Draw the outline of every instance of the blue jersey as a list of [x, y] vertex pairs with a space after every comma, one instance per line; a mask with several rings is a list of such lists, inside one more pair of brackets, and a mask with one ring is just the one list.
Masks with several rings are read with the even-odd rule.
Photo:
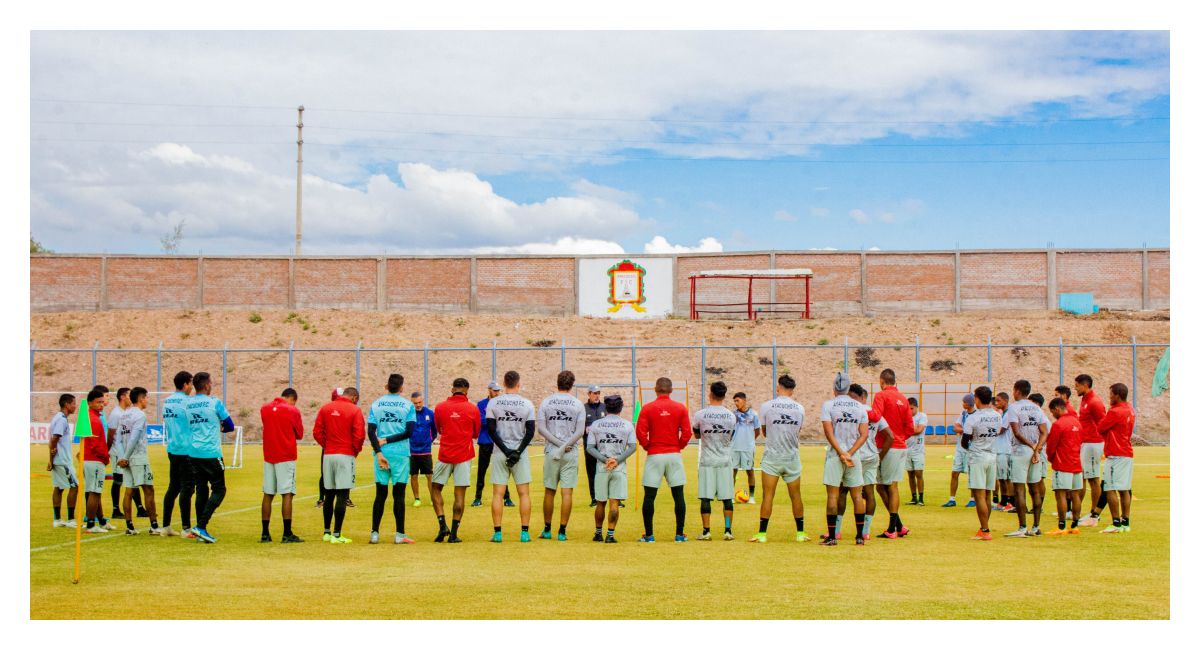
[[163, 399], [162, 406], [162, 419], [166, 441], [167, 453], [175, 455], [190, 456], [192, 449], [192, 434], [186, 409], [190, 397], [185, 393], [178, 391]]
[[493, 444], [487, 429], [486, 418], [486, 411], [490, 398], [485, 398], [477, 403], [480, 413], [480, 420], [481, 426], [476, 444], [482, 445], [489, 444]]
[[432, 451], [432, 442], [437, 436], [437, 429], [434, 420], [434, 410], [424, 406], [416, 415], [411, 442], [411, 454], [416, 455], [430, 455]]
[[[376, 434], [381, 438], [404, 433], [407, 422], [415, 422], [415, 408], [412, 402], [399, 394], [388, 394], [377, 399], [370, 406], [366, 423], [376, 425]], [[381, 450], [389, 455], [408, 456], [410, 452], [410, 441], [406, 440], [383, 444], [381, 439]]]
[[188, 422], [192, 433], [192, 449], [190, 455], [194, 458], [222, 458], [222, 447], [221, 424], [230, 418], [225, 406], [220, 399], [207, 395], [198, 394], [191, 397], [187, 403]]

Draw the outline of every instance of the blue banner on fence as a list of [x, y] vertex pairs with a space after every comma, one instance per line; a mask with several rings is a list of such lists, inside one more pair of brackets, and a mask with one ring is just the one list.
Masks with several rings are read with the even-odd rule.
[[147, 425], [146, 429], [147, 443], [150, 444], [165, 444], [165, 432], [162, 424], [153, 424], [151, 425]]

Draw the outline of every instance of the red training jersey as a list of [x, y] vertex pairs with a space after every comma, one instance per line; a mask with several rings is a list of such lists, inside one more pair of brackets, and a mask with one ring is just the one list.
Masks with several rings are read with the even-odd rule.
[[1135, 422], [1136, 415], [1131, 405], [1127, 402], [1121, 402], [1110, 409], [1098, 425], [1098, 431], [1104, 438], [1104, 456], [1109, 457], [1134, 457], [1131, 438]]
[[1069, 400], [1064, 400], [1066, 403], [1066, 414], [1070, 416], [1074, 417], [1078, 419], [1079, 415], [1078, 413], [1071, 404]]
[[906, 396], [894, 386], [887, 386], [875, 394], [872, 406], [887, 422], [889, 428], [894, 436], [893, 449], [906, 448], [906, 440], [913, 435], [914, 431], [913, 419]]
[[1051, 463], [1054, 470], [1073, 474], [1082, 472], [1080, 452], [1082, 431], [1082, 426], [1077, 417], [1068, 414], [1055, 421], [1049, 430], [1044, 448], [1045, 456]]
[[[874, 443], [876, 450], [882, 450], [883, 448], [882, 440], [884, 439], [884, 431], [889, 430], [889, 426], [885, 426], [876, 431]], [[879, 412], [873, 408], [868, 408], [868, 420], [869, 424], [874, 424], [883, 419]], [[888, 449], [894, 448], [896, 446], [894, 440], [892, 444]]]
[[361, 450], [366, 436], [363, 415], [358, 406], [343, 396], [338, 396], [338, 398], [322, 406], [318, 413], [314, 424], [313, 437], [323, 449], [325, 454], [357, 456]]
[[260, 408], [260, 415], [263, 427], [262, 438], [264, 462], [272, 464], [297, 460], [297, 441], [303, 438], [303, 424], [300, 410], [280, 396]]
[[98, 411], [88, 408], [91, 430], [91, 436], [84, 440], [84, 460], [99, 462], [106, 464], [110, 461], [105, 431]]
[[440, 436], [440, 444], [438, 454], [439, 462], [450, 464], [468, 462], [475, 457], [474, 441], [478, 436], [482, 424], [478, 407], [467, 399], [465, 394], [453, 394], [446, 400], [436, 405], [434, 412], [434, 423]]
[[636, 425], [636, 434], [639, 442], [649, 455], [672, 453], [678, 453], [687, 446], [692, 436], [690, 415], [685, 405], [670, 399], [669, 395], [661, 395], [641, 408]]
[[1104, 442], [1104, 437], [1097, 431], [1097, 426], [1104, 417], [1106, 409], [1102, 401], [1093, 390], [1089, 390], [1086, 394], [1081, 397], [1081, 403], [1078, 416], [1082, 426], [1082, 443], [1087, 444]]

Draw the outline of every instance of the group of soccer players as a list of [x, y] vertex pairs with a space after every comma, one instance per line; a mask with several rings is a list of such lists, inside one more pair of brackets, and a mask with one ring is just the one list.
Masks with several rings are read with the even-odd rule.
[[[622, 416], [625, 401], [618, 394], [601, 398], [599, 386], [589, 386], [586, 404], [574, 396], [575, 374], [559, 372], [554, 392], [537, 407], [521, 394], [520, 374], [512, 370], [488, 386], [488, 398], [471, 403], [467, 378], [453, 379], [450, 397], [428, 410], [419, 391], [405, 396], [403, 375], [389, 375], [382, 394], [362, 413], [356, 388], [338, 389], [318, 412], [311, 433], [321, 449], [321, 499], [325, 543], [350, 544], [343, 528], [355, 479], [355, 459], [370, 442], [375, 486], [369, 543], [378, 544], [384, 511], [391, 496], [396, 545], [415, 543], [405, 530], [406, 490], [412, 480], [415, 506], [420, 506], [418, 477], [424, 475], [439, 529], [435, 542], [457, 543], [477, 448], [479, 457], [474, 506], [480, 506], [485, 475], [491, 484], [492, 542], [502, 542], [505, 507], [518, 506], [521, 542], [531, 542], [530, 446], [537, 435], [543, 439], [543, 539], [566, 540], [579, 474], [579, 446], [585, 458], [597, 542], [616, 543], [616, 528], [629, 491], [626, 462], [640, 447], [645, 450], [641, 543], [655, 543], [653, 518], [658, 491], [666, 480], [674, 501], [675, 542], [687, 542], [682, 451], [695, 436], [700, 444], [697, 472], [702, 541], [713, 540], [713, 501], [720, 501], [724, 540], [731, 540], [735, 498], [755, 504], [755, 440], [762, 435], [760, 528], [748, 541], [765, 544], [775, 493], [781, 478], [789, 495], [797, 542], [806, 541], [799, 446], [806, 409], [792, 397], [797, 383], [788, 375], [778, 376], [775, 397], [753, 410], [743, 392], [733, 395], [733, 410], [726, 406], [728, 388], [720, 380], [709, 385], [705, 407], [694, 413], [672, 397], [672, 381], [658, 378], [654, 399], [643, 406], [635, 423]], [[1038, 537], [1047, 477], [1051, 479], [1060, 525], [1047, 535], [1077, 535], [1079, 526], [1095, 525], [1107, 504], [1114, 521], [1103, 533], [1129, 532], [1134, 415], [1124, 383], [1110, 386], [1108, 409], [1093, 391], [1091, 376], [1076, 377], [1079, 411], [1071, 407], [1069, 390], [1060, 385], [1048, 406], [1053, 425], [1042, 410], [1044, 400], [1025, 379], [1016, 382], [1010, 395], [982, 386], [965, 397], [951, 477], [951, 508], [960, 474], [966, 473], [980, 526], [974, 540], [989, 540], [992, 510], [1016, 512], [1019, 526], [1006, 537]], [[109, 390], [99, 385], [87, 394], [87, 408], [94, 435], [82, 441], [87, 533], [100, 534], [116, 529], [104, 515], [101, 500], [107, 465], [125, 489], [122, 515], [114, 492], [114, 518], [125, 517], [127, 535], [135, 535], [134, 514], [150, 518], [150, 535], [193, 537], [208, 543], [217, 542], [207, 526], [226, 493], [220, 435], [235, 428], [222, 401], [212, 396], [210, 374], [181, 372], [174, 377], [175, 390], [161, 405], [171, 475], [159, 526], [146, 439], [146, 388], [119, 389], [117, 406], [106, 414]], [[924, 506], [924, 435], [928, 419], [896, 386], [895, 372], [885, 369], [870, 405], [867, 390], [841, 371], [834, 378], [831, 397], [821, 407], [821, 425], [828, 446], [823, 468], [827, 527], [820, 544], [837, 546], [846, 507], [853, 506], [856, 546], [868, 541], [878, 500], [888, 512], [887, 540], [905, 537], [911, 532], [901, 519], [899, 485], [907, 472], [912, 497], [907, 505]], [[298, 443], [305, 434], [296, 390], [288, 388], [260, 409], [263, 431], [262, 542], [272, 542], [270, 526], [275, 495], [282, 501], [283, 544], [304, 541], [291, 530]], [[74, 396], [63, 394], [51, 425], [50, 450], [55, 527], [73, 527], [77, 488], [68, 420], [77, 410]], [[442, 490], [453, 479], [453, 503], [448, 524]], [[738, 469], [746, 472], [749, 495], [734, 492]], [[178, 497], [183, 533], [171, 529], [171, 514]], [[1082, 517], [1082, 500], [1091, 487], [1091, 512]], [[68, 491], [68, 520], [60, 517], [63, 492]], [[434, 438], [440, 440], [436, 461], [430, 463]], [[552, 534], [556, 498], [559, 516], [557, 534]], [[196, 499], [196, 523], [191, 525], [192, 496]], [[518, 503], [512, 503], [509, 482], [515, 486]]]

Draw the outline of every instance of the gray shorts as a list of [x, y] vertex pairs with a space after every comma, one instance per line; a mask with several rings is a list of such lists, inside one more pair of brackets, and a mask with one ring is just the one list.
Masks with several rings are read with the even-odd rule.
[[970, 452], [968, 459], [968, 487], [972, 490], [995, 490], [996, 476], [997, 455], [989, 452]]
[[54, 464], [51, 473], [52, 483], [54, 488], [64, 490], [78, 487], [78, 482], [75, 471], [73, 466]]
[[907, 458], [907, 450], [902, 449], [891, 449], [884, 457], [880, 459], [879, 473], [875, 484], [889, 485], [900, 482], [904, 477], [904, 469]]
[[628, 498], [628, 482], [626, 472], [624, 468], [611, 471], [606, 470], [603, 466], [598, 464], [596, 469], [594, 489], [596, 501], [601, 504], [608, 500], [623, 500]]
[[961, 447], [956, 446], [952, 463], [952, 472], [963, 473], [968, 472], [968, 466], [967, 462], [968, 452]]
[[1083, 475], [1081, 472], [1073, 473], [1054, 471], [1052, 478], [1052, 489], [1057, 491], [1060, 490], [1067, 490], [1074, 491], [1083, 489]]
[[733, 466], [717, 467], [699, 466], [697, 474], [698, 478], [698, 497], [702, 499], [716, 499], [721, 500], [732, 499], [734, 494], [733, 479]]
[[644, 467], [642, 481], [644, 487], [658, 488], [665, 479], [670, 487], [685, 486], [686, 478], [681, 453], [672, 453], [670, 454], [655, 454], [647, 456]]
[[840, 457], [832, 453], [827, 453], [824, 468], [823, 482], [826, 486], [859, 487], [863, 485], [863, 470], [861, 461], [854, 458], [854, 466], [849, 467], [842, 463]]
[[880, 461], [877, 454], [870, 454], [872, 455], [855, 458], [856, 463], [862, 466], [863, 484], [868, 487], [877, 483]]
[[544, 467], [543, 480], [545, 488], [555, 490], [560, 488], [571, 489], [576, 487], [578, 480], [578, 457], [574, 452], [563, 454], [562, 460], [554, 460], [549, 454], [544, 457]]
[[925, 468], [925, 453], [914, 454], [909, 452], [906, 459], [905, 466], [905, 471], [923, 471]]
[[510, 468], [507, 464], [505, 457], [501, 454], [492, 460], [491, 467], [491, 481], [493, 485], [507, 485], [510, 475], [515, 485], [525, 485], [531, 483], [531, 471], [528, 448], [522, 452], [517, 463]]
[[435, 462], [432, 477], [432, 483], [440, 485], [447, 485], [452, 478], [455, 487], [469, 487], [471, 484], [471, 467], [472, 463], [470, 460], [458, 463], [445, 463], [439, 460]]
[[263, 495], [296, 494], [296, 461], [286, 461], [277, 463], [263, 463]]
[[732, 450], [733, 465], [734, 469], [749, 471], [753, 471], [755, 464], [755, 451], [744, 451]]
[[1132, 485], [1133, 457], [1112, 456], [1105, 459], [1103, 477], [1105, 491], [1130, 491]]
[[83, 466], [85, 493], [102, 493], [106, 476], [105, 464], [98, 461], [84, 461]]
[[798, 454], [785, 458], [777, 458], [764, 454], [761, 464], [761, 470], [765, 474], [782, 478], [785, 483], [791, 483], [800, 479], [802, 471], [802, 465]]
[[1017, 453], [1009, 456], [1009, 474], [1010, 480], [1016, 483], [1032, 484], [1040, 482], [1045, 478], [1046, 468], [1046, 459], [1040, 454], [1038, 463], [1032, 463], [1032, 449], [1026, 453]]
[[356, 460], [354, 456], [342, 454], [324, 454], [322, 462], [322, 466], [324, 486], [328, 490], [334, 490], [353, 489], [355, 481]]
[[1103, 443], [1083, 443], [1080, 449], [1080, 456], [1084, 480], [1102, 477], [1103, 471]]
[[122, 482], [125, 488], [132, 488], [144, 486], [153, 486], [153, 476], [150, 467], [148, 463], [144, 463], [135, 464], [131, 463], [128, 467], [118, 468], [122, 476]]
[[1010, 480], [1011, 460], [1011, 454], [1007, 453], [996, 453], [996, 474], [998, 480]]

